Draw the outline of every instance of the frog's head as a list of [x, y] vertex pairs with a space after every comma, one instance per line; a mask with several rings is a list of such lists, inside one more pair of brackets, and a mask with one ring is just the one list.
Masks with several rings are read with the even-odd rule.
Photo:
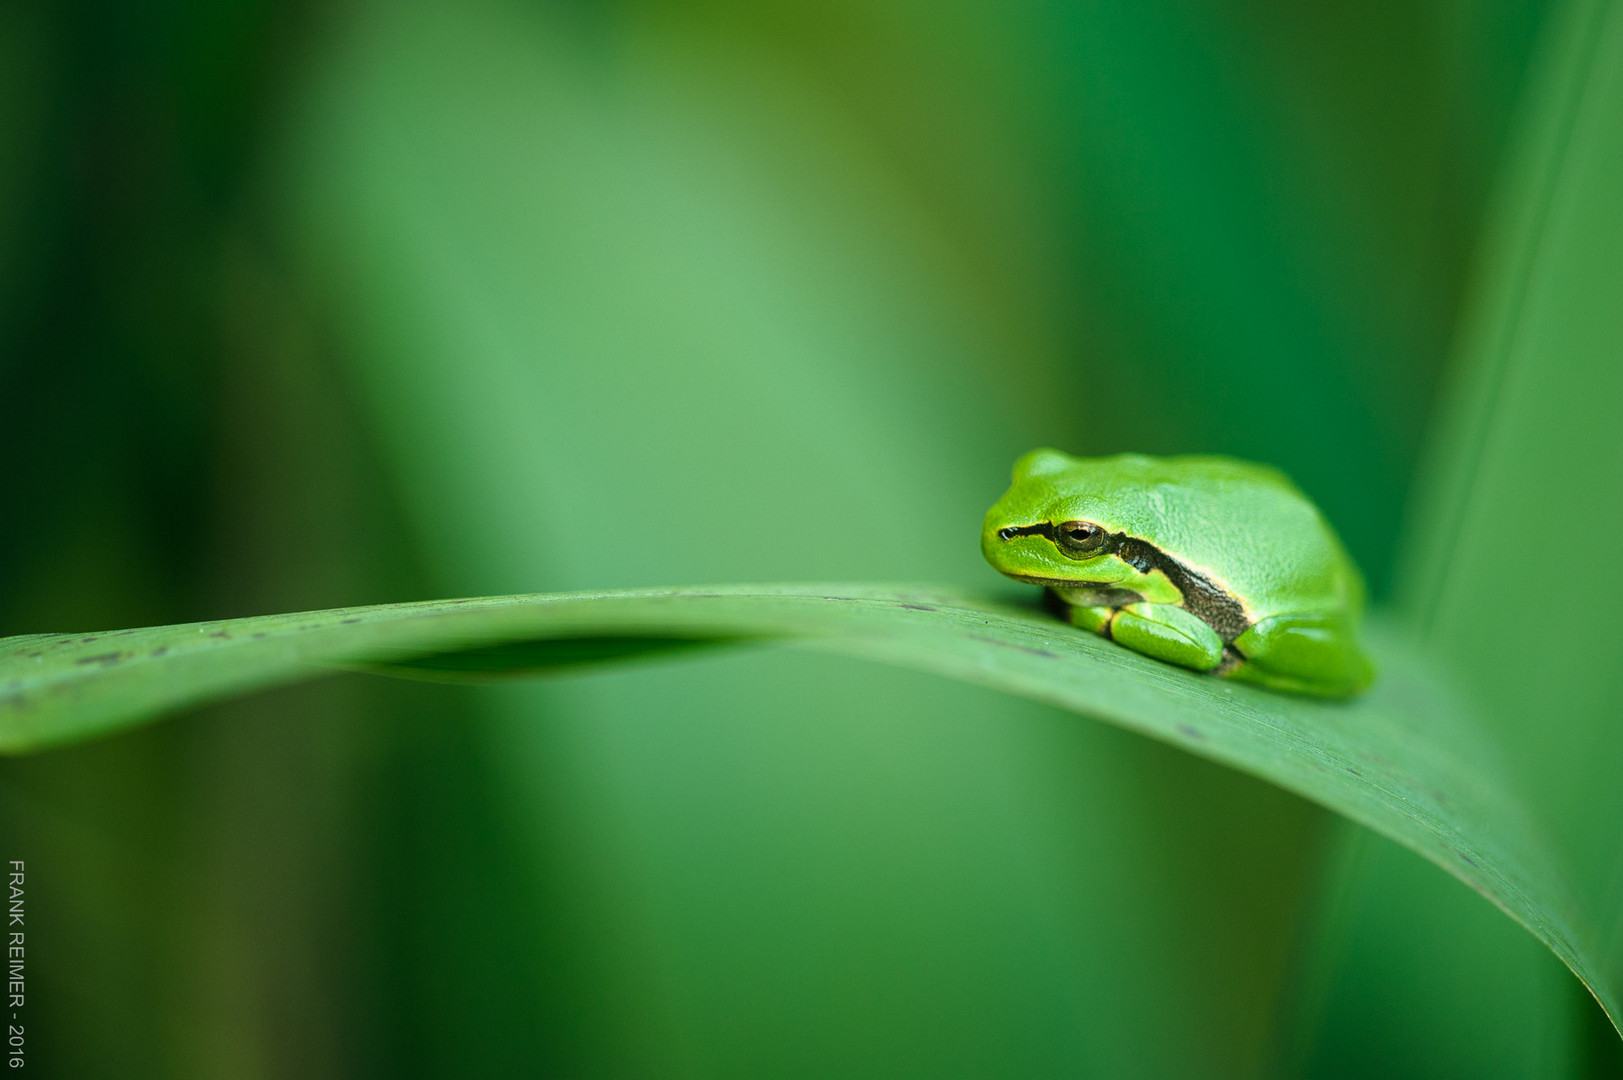
[[1052, 449], [1037, 449], [1021, 457], [1014, 465], [1011, 488], [991, 507], [984, 520], [981, 541], [983, 556], [999, 572], [1029, 583], [1055, 586], [1118, 583], [1138, 572], [1114, 553], [1122, 528], [1117, 516], [1124, 487], [1121, 470], [1145, 459], [1130, 455], [1111, 459], [1079, 459]]

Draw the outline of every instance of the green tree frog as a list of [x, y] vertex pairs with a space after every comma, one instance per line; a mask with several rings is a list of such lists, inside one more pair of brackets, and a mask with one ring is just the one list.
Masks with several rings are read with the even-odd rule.
[[1153, 457], [1133, 454], [1081, 459], [1050, 449], [1038, 449], [1018, 459], [1010, 488], [985, 515], [981, 550], [993, 567], [1012, 578], [1050, 588], [1073, 625], [1102, 635], [1134, 651], [1177, 665], [1290, 692], [1345, 697], [1366, 688], [1374, 673], [1356, 638], [1365, 593], [1361, 575], [1321, 513], [1282, 473], [1265, 466], [1217, 456]]

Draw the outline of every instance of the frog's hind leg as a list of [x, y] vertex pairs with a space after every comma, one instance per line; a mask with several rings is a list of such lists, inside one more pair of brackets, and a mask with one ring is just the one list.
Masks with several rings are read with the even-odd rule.
[[1366, 688], [1373, 679], [1373, 667], [1358, 645], [1351, 622], [1343, 615], [1315, 612], [1281, 614], [1260, 621], [1233, 640], [1232, 647], [1242, 660], [1223, 664], [1218, 674], [1288, 692], [1334, 697], [1349, 696]]

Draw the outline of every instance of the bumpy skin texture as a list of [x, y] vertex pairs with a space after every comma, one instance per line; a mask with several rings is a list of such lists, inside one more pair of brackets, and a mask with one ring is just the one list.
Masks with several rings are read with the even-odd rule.
[[1352, 695], [1369, 685], [1374, 672], [1355, 639], [1365, 597], [1361, 576], [1321, 513], [1285, 476], [1268, 467], [1211, 455], [1159, 458], [1130, 454], [1087, 460], [1044, 448], [1025, 455], [1015, 464], [1012, 487], [988, 512], [982, 530], [982, 553], [995, 568], [1013, 578], [1049, 587], [1066, 606], [1072, 622], [1157, 659], [1290, 692], [1330, 696]]

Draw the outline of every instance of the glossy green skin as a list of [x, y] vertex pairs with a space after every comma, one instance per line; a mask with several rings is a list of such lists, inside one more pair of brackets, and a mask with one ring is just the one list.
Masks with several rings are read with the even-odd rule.
[[[1042, 448], [1016, 462], [1011, 489], [985, 515], [981, 550], [992, 566], [1013, 578], [1049, 587], [1066, 606], [1072, 622], [1161, 660], [1290, 692], [1332, 696], [1352, 695], [1369, 685], [1374, 672], [1356, 639], [1364, 598], [1362, 577], [1320, 512], [1287, 478], [1272, 468], [1217, 456], [1157, 458], [1132, 454], [1086, 459]], [[1102, 552], [1074, 553], [1062, 548], [1051, 528], [1077, 521], [1100, 525], [1107, 535]], [[1048, 528], [1050, 535], [1006, 532]]]

